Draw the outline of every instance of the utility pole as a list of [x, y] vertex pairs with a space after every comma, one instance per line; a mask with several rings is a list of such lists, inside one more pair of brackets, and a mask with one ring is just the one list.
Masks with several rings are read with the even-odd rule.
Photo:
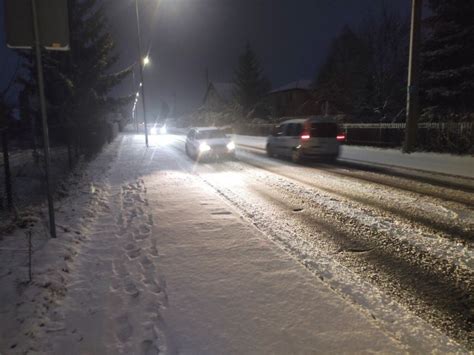
[[[137, 99], [135, 97], [134, 105], [132, 111], [133, 119], [135, 127], [136, 133], [138, 134], [139, 129], [139, 125], [138, 118], [136, 114], [136, 103]], [[135, 92], [136, 86], [135, 69], [133, 67], [132, 73], [132, 77], [133, 83], [132, 90], [134, 94]]]
[[53, 201], [50, 168], [49, 131], [48, 133], [47, 117], [46, 104], [44, 86], [43, 68], [41, 54], [41, 45], [38, 18], [37, 5], [36, 0], [31, 0], [32, 2], [33, 29], [34, 35], [34, 45], [36, 54], [36, 58], [38, 81], [38, 85], [42, 120], [44, 153], [45, 157], [45, 167], [47, 191], [48, 205], [51, 237], [56, 239], [56, 230], [54, 206]]
[[405, 153], [413, 152], [416, 146], [416, 142], [418, 125], [418, 120], [420, 112], [419, 95], [420, 60], [421, 29], [422, 9], [422, 0], [412, 0], [411, 28], [410, 35], [410, 47], [409, 60], [408, 77], [407, 100], [407, 113], [405, 133], [405, 139], [403, 149]]
[[147, 123], [146, 110], [144, 90], [144, 79], [143, 74], [144, 58], [142, 58], [141, 37], [140, 26], [140, 22], [139, 9], [138, 0], [135, 0], [137, 29], [137, 35], [139, 62], [139, 70], [141, 83], [140, 87], [142, 99], [143, 114], [144, 122], [144, 127], [146, 147], [148, 148], [149, 144], [148, 143], [148, 134]]

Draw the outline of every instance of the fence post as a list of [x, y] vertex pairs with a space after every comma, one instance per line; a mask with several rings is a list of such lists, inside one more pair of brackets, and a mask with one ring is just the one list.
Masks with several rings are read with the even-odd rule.
[[32, 234], [31, 230], [28, 230], [27, 234], [28, 240], [28, 264], [29, 282], [33, 281], [32, 280]]
[[4, 166], [5, 182], [5, 186], [7, 198], [7, 205], [9, 211], [13, 208], [12, 185], [11, 178], [11, 174], [9, 161], [8, 138], [8, 134], [7, 129], [2, 129], [2, 140], [3, 154]]

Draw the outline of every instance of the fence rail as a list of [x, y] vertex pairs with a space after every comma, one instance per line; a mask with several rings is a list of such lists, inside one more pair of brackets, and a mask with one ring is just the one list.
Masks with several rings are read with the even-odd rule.
[[[474, 154], [474, 122], [445, 122], [441, 123], [426, 122], [418, 124], [417, 143], [419, 148], [426, 151], [447, 152], [462, 154]], [[405, 129], [405, 123], [347, 123], [341, 125], [341, 129], [346, 133], [346, 140], [345, 144], [354, 145], [361, 145], [397, 148], [403, 145]], [[235, 133], [239, 134], [261, 136], [266, 136], [271, 134], [274, 124], [241, 124], [233, 126]]]

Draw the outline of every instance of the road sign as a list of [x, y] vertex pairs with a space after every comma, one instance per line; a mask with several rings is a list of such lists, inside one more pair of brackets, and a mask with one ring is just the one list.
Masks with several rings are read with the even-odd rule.
[[[37, 13], [41, 46], [48, 50], [69, 50], [69, 28], [67, 0], [42, 0], [37, 2]], [[5, 0], [5, 19], [7, 46], [11, 48], [20, 49], [33, 49], [35, 41], [33, 22], [32, 0]]]

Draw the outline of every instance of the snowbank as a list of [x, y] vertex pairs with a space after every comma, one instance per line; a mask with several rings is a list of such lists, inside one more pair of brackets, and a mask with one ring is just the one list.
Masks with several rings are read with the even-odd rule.
[[[448, 154], [420, 152], [409, 154], [404, 154], [400, 150], [392, 149], [386, 149], [362, 146], [353, 146], [343, 145], [341, 151], [340, 160], [348, 161], [373, 165], [390, 166], [402, 168], [413, 169], [434, 173], [444, 174], [470, 178], [474, 178], [474, 156], [459, 156]], [[238, 144], [244, 147], [249, 147], [259, 149], [265, 149], [266, 141], [267, 137], [245, 136], [236, 135], [235, 139]]]

